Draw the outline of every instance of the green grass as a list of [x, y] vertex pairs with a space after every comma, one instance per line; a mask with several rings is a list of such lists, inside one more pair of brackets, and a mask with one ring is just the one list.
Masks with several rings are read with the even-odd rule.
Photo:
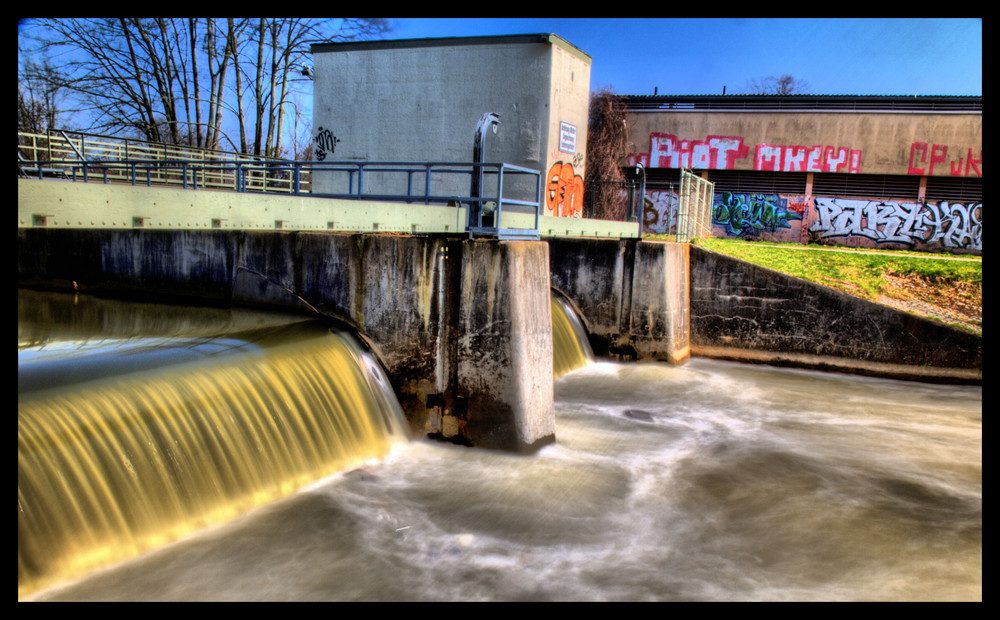
[[[930, 285], [941, 286], [982, 287], [982, 256], [935, 254], [923, 252], [845, 248], [826, 246], [808, 246], [792, 243], [751, 242], [737, 239], [706, 238], [693, 241], [700, 246], [766, 267], [845, 291], [870, 299], [875, 299], [890, 288], [884, 275], [916, 277]], [[949, 258], [962, 258], [968, 260], [949, 260]]]

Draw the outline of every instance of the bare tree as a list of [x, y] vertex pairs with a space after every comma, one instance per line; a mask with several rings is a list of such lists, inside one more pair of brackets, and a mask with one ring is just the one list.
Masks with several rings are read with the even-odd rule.
[[746, 83], [744, 94], [756, 94], [777, 95], [784, 96], [796, 94], [805, 94], [809, 92], [809, 85], [806, 81], [797, 79], [788, 74], [784, 74], [778, 77], [769, 76], [765, 78], [757, 79], [752, 79]]
[[[388, 21], [378, 18], [327, 19], [261, 18], [216, 20], [211, 18], [70, 18], [37, 20], [35, 53], [46, 53], [59, 58], [58, 71], [39, 72], [53, 93], [60, 90], [73, 96], [89, 115], [89, 130], [117, 135], [137, 134], [147, 140], [219, 148], [225, 139], [233, 149], [257, 155], [281, 156], [286, 108], [300, 89], [309, 83], [302, 75], [311, 42], [350, 40], [374, 36], [388, 31]], [[232, 142], [224, 128], [227, 124], [239, 127], [239, 144]], [[23, 95], [19, 77], [19, 124], [22, 113], [22, 100], [37, 100]], [[19, 21], [19, 60], [21, 55], [22, 25]], [[233, 75], [236, 87], [227, 79]], [[252, 138], [246, 128], [252, 126]]]
[[58, 97], [60, 89], [54, 76], [56, 71], [47, 60], [39, 64], [32, 61], [28, 61], [18, 67], [18, 131], [40, 134], [45, 133], [48, 129], [56, 127], [59, 114]]

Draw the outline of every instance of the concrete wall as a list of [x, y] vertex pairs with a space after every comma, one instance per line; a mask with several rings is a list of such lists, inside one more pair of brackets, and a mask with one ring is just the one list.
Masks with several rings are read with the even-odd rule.
[[[539, 170], [543, 175], [558, 164], [551, 203], [558, 208], [557, 189], [568, 184], [572, 190], [575, 177], [583, 178], [590, 77], [590, 57], [556, 35], [518, 35], [514, 36], [408, 40], [316, 45], [313, 49], [315, 72], [314, 101], [314, 151], [316, 160], [472, 162], [477, 125], [484, 113], [495, 112], [500, 118], [499, 130], [487, 134], [485, 161], [508, 163]], [[468, 196], [469, 177], [457, 177], [453, 183], [434, 192]], [[316, 192], [342, 191], [332, 175], [315, 175]], [[395, 192], [402, 186], [386, 179], [370, 181]]]
[[678, 364], [689, 356], [688, 245], [631, 240], [549, 239], [552, 288], [570, 300], [587, 330], [595, 355], [611, 355], [642, 360], [662, 360]]
[[699, 112], [695, 111], [655, 112], [632, 111], [629, 115], [630, 165], [639, 160], [648, 168], [679, 168], [884, 174], [897, 175], [982, 177], [982, 113], [968, 113], [744, 112]]
[[540, 242], [502, 242], [389, 235], [230, 231], [92, 230], [24, 228], [18, 230], [18, 285], [72, 287], [82, 291], [225, 306], [232, 304], [271, 307], [332, 317], [355, 328], [384, 365], [413, 431], [472, 445], [519, 451], [531, 450], [554, 439], [552, 356], [547, 244]]
[[931, 381], [982, 382], [982, 337], [733, 258], [691, 246], [691, 354], [747, 361], [758, 361]]

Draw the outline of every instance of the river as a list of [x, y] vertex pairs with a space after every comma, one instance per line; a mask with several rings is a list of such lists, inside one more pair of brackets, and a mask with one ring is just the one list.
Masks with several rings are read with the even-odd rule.
[[684, 364], [592, 362], [555, 380], [556, 441], [530, 457], [419, 440], [396, 446], [388, 456], [324, 478], [302, 490], [126, 562], [30, 597], [34, 600], [173, 601], [982, 601], [982, 388], [977, 386], [947, 386], [693, 359]]

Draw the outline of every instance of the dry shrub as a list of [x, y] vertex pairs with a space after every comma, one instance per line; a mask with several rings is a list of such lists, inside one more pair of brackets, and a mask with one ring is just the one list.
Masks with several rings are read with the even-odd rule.
[[618, 96], [611, 89], [605, 87], [591, 93], [589, 113], [586, 157], [585, 204], [594, 206], [592, 216], [600, 219], [625, 220], [626, 203], [621, 184], [625, 178], [622, 168], [628, 154], [628, 134], [626, 124], [626, 111]]

